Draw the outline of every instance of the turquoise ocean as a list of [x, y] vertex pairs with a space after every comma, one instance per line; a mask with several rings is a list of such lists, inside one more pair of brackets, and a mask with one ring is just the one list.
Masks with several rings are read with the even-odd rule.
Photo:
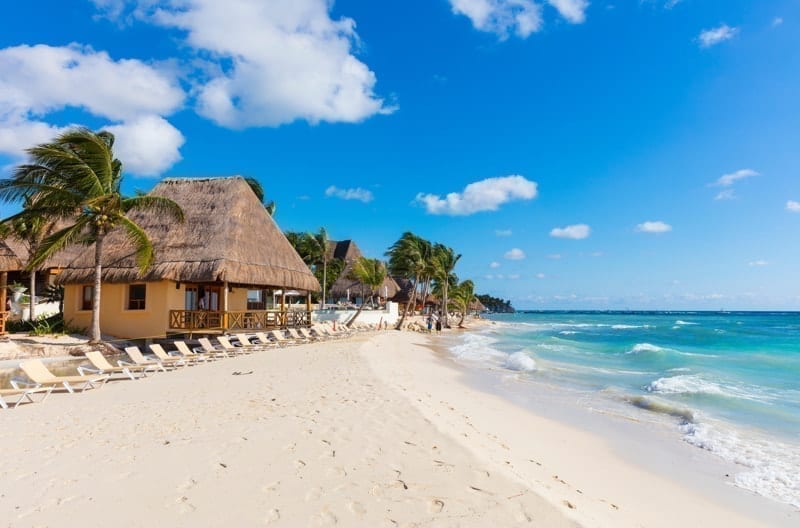
[[800, 508], [800, 313], [732, 312], [532, 312], [488, 316], [496, 324], [458, 338], [450, 350], [463, 363], [509, 371], [527, 387], [549, 387], [578, 398], [595, 408], [635, 416], [657, 416], [681, 440], [735, 465], [734, 484], [774, 500]]

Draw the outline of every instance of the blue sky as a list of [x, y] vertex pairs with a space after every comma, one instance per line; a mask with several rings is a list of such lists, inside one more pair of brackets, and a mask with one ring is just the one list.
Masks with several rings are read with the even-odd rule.
[[276, 220], [286, 230], [315, 230], [324, 225], [335, 239], [353, 238], [369, 256], [379, 257], [406, 230], [452, 246], [463, 256], [456, 271], [461, 278], [473, 278], [480, 291], [511, 299], [517, 308], [632, 309], [800, 309], [800, 2], [794, 0], [708, 2], [704, 0], [406, 0], [402, 2], [299, 0], [51, 0], [8, 3], [0, 24], [0, 162], [6, 175], [30, 145], [45, 141], [71, 123], [112, 130], [117, 136], [117, 153], [127, 169], [126, 190], [150, 189], [161, 177], [243, 175], [258, 178], [278, 207]]

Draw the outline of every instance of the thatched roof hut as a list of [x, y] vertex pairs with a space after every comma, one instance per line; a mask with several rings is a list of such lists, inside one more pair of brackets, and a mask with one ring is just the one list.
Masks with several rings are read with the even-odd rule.
[[17, 246], [19, 242], [10, 237], [4, 240], [0, 240], [0, 271], [18, 271], [23, 269], [25, 264], [20, 256], [20, 252]]
[[[103, 282], [128, 283], [140, 281], [227, 282], [232, 285], [248, 285], [269, 286], [308, 291], [319, 291], [319, 283], [286, 238], [243, 178], [236, 176], [221, 178], [178, 178], [164, 179], [149, 194], [170, 198], [179, 204], [184, 212], [185, 222], [181, 224], [149, 212], [132, 212], [129, 217], [146, 231], [154, 245], [156, 262], [143, 276], [136, 267], [134, 251], [120, 231], [111, 232], [106, 239], [103, 261]], [[93, 279], [94, 248], [88, 248], [61, 274], [60, 283], [91, 283]]]
[[[360, 250], [353, 240], [346, 240], [345, 241], [331, 242], [328, 247], [333, 257], [344, 261], [345, 265], [340, 275], [337, 279], [331, 286], [329, 290], [331, 298], [346, 298], [348, 289], [352, 298], [361, 295], [363, 289], [364, 294], [369, 295], [371, 289], [359, 281], [350, 278], [353, 266], [356, 260], [363, 256]], [[382, 297], [387, 297], [390, 299], [395, 296], [400, 289], [394, 279], [387, 275], [382, 286], [378, 288], [375, 292]]]

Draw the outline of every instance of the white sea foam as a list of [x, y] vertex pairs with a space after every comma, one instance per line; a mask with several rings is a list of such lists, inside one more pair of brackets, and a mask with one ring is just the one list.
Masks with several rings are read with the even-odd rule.
[[493, 348], [497, 340], [485, 334], [475, 333], [465, 335], [462, 343], [451, 348], [451, 353], [461, 360], [481, 361], [504, 358], [505, 354]]
[[684, 440], [690, 444], [711, 452], [746, 469], [735, 475], [734, 481], [737, 486], [796, 507], [800, 507], [800, 481], [797, 477], [797, 469], [800, 465], [800, 446], [785, 444], [751, 431], [738, 431], [721, 423], [694, 423], [688, 422], [682, 425]]
[[652, 328], [651, 325], [634, 325], [620, 324], [616, 324], [611, 326], [612, 329], [618, 330], [629, 329]]
[[699, 323], [683, 321], [681, 320], [677, 320], [675, 323], [675, 325], [683, 326], [692, 325], [698, 325]]
[[517, 352], [508, 356], [503, 364], [503, 367], [511, 370], [527, 372], [534, 372], [537, 368], [536, 363], [534, 359], [524, 352]]
[[580, 333], [581, 332], [575, 331], [571, 331], [565, 330], [558, 333], [561, 335], [572, 335]]
[[630, 350], [625, 354], [631, 354], [654, 353], [660, 353], [664, 352], [669, 351], [669, 349], [648, 343], [638, 343]]
[[662, 377], [648, 384], [645, 388], [648, 392], [664, 394], [682, 394], [709, 395], [763, 402], [775, 401], [776, 396], [767, 393], [759, 387], [718, 383], [704, 378], [699, 375], [680, 375], [669, 377]]

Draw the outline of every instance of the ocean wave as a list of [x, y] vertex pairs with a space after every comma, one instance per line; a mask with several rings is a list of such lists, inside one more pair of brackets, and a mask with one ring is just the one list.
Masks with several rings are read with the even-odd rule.
[[505, 357], [505, 354], [492, 347], [499, 341], [485, 334], [476, 333], [474, 334], [466, 334], [462, 342], [450, 348], [450, 352], [459, 359], [477, 361]]
[[768, 394], [758, 387], [750, 386], [737, 386], [720, 384], [697, 375], [679, 375], [670, 377], [662, 377], [648, 384], [644, 389], [650, 393], [671, 394], [708, 395], [762, 402], [774, 401], [776, 396]]
[[673, 324], [680, 326], [698, 325], [699, 323], [683, 321], [684, 320], [678, 320]]
[[581, 332], [575, 331], [564, 330], [559, 332], [560, 335], [573, 335], [578, 334]]
[[626, 354], [658, 353], [662, 353], [670, 351], [670, 349], [662, 347], [648, 343], [638, 343], [630, 350]]
[[641, 328], [648, 329], [653, 327], [650, 325], [636, 325], [620, 324], [616, 324], [611, 326], [611, 328], [616, 330], [631, 329], [639, 329]]
[[797, 470], [800, 465], [800, 449], [796, 446], [789, 445], [750, 431], [737, 431], [720, 424], [686, 422], [681, 428], [684, 435], [683, 440], [690, 444], [713, 453], [725, 460], [747, 469], [734, 475], [735, 485], [772, 499], [800, 508], [800, 479], [796, 478]]
[[534, 359], [524, 352], [517, 352], [508, 356], [504, 362], [502, 367], [512, 370], [526, 372], [533, 372], [538, 368]]

